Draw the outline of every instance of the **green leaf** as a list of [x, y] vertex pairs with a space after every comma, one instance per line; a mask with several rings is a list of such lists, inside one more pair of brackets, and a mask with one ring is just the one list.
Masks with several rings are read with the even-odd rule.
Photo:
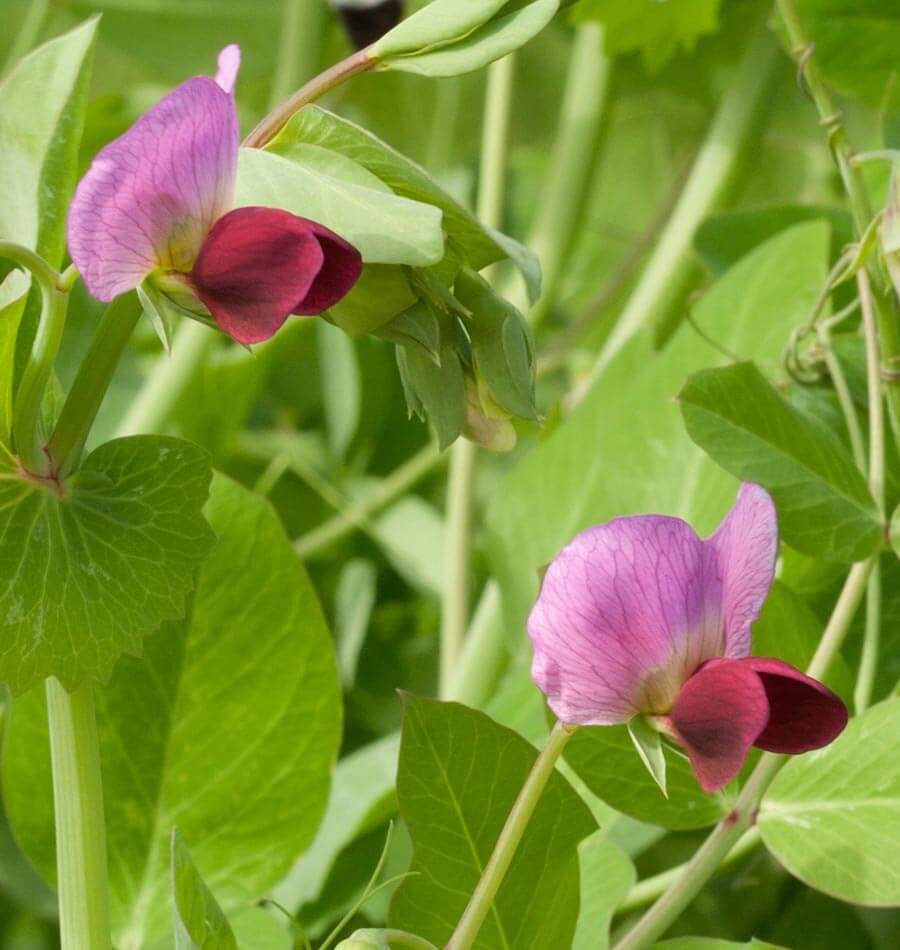
[[724, 817], [734, 804], [730, 788], [711, 795], [702, 792], [685, 756], [666, 744], [662, 745], [665, 764], [667, 798], [661, 791], [637, 753], [626, 725], [610, 727], [581, 727], [566, 746], [565, 759], [594, 794], [619, 811], [634, 818], [677, 830], [696, 828], [712, 824]]
[[[507, 4], [494, 0], [435, 0], [431, 4], [387, 34], [373, 47], [372, 52], [380, 61], [379, 67], [435, 77], [453, 76], [481, 68], [523, 46], [547, 25], [559, 9], [559, 0], [511, 0]], [[458, 26], [464, 22], [475, 24], [462, 31]], [[489, 19], [482, 19], [486, 11], [494, 13]], [[421, 26], [413, 21], [422, 20]]]
[[399, 264], [425, 266], [439, 262], [444, 257], [444, 242], [441, 211], [436, 207], [347, 181], [342, 178], [259, 149], [240, 149], [235, 206], [259, 206], [280, 208], [317, 221], [332, 229], [356, 247], [366, 263]]
[[890, 543], [895, 553], [900, 557], [900, 506], [898, 506], [893, 513], [890, 524]]
[[342, 568], [335, 594], [335, 630], [342, 683], [345, 689], [352, 689], [355, 681], [359, 656], [365, 641], [373, 608], [376, 602], [377, 568], [372, 561], [362, 558], [353, 558]]
[[747, 943], [737, 942], [717, 938], [705, 937], [694, 937], [686, 936], [660, 942], [653, 945], [653, 950], [782, 950], [777, 945], [755, 939]]
[[[701, 531], [712, 531], [734, 501], [738, 484], [696, 448], [683, 430], [674, 398], [688, 373], [723, 361], [722, 355], [685, 324], [660, 354], [655, 354], [646, 338], [637, 340], [615, 360], [575, 411], [502, 480], [487, 504], [488, 540], [492, 566], [501, 586], [506, 629], [518, 644], [538, 588], [539, 572], [578, 531], [619, 515], [655, 512], [683, 517]], [[806, 320], [826, 276], [828, 229], [822, 222], [809, 222], [784, 231], [745, 257], [714, 284], [695, 309], [696, 322], [714, 339], [742, 356], [760, 359], [774, 376], [782, 373], [783, 343], [792, 328]], [[645, 774], [642, 779], [658, 801], [660, 795]]]
[[440, 325], [432, 309], [425, 302], [420, 301], [385, 324], [376, 331], [377, 336], [397, 345], [409, 348], [418, 348], [422, 354], [432, 359], [438, 365], [440, 361]]
[[[104, 779], [112, 912], [116, 946], [122, 950], [142, 950], [171, 935], [168, 862], [169, 838], [174, 825], [190, 844], [198, 869], [228, 915], [260, 897], [281, 879], [314, 836], [328, 798], [329, 772], [339, 744], [341, 728], [340, 694], [333, 650], [316, 595], [273, 510], [266, 502], [225, 478], [217, 476], [206, 512], [220, 539], [200, 573], [189, 619], [166, 625], [146, 642], [144, 659], [122, 658], [107, 688], [96, 693]], [[44, 706], [39, 690], [16, 701], [4, 750], [4, 793], [12, 824], [30, 859], [49, 880], [54, 875], [53, 809]]]
[[[526, 740], [480, 713], [463, 706], [406, 696], [397, 789], [401, 813], [408, 826], [415, 847], [412, 870], [419, 873], [403, 883], [392, 902], [391, 925], [419, 934], [441, 946], [447, 941], [473, 892], [517, 795], [537, 756]], [[474, 946], [480, 950], [493, 950], [498, 947], [533, 948], [570, 946], [577, 920], [579, 875], [576, 845], [597, 827], [589, 811], [560, 773], [554, 773], [547, 785]]]
[[229, 924], [214, 897], [197, 871], [189, 850], [182, 840], [177, 829], [173, 829], [171, 837], [171, 867], [174, 915], [175, 950], [237, 950], [237, 942]]
[[668, 798], [666, 779], [666, 762], [660, 733], [649, 726], [643, 716], [635, 716], [627, 723], [626, 728], [642, 762], [665, 798]]
[[815, 62], [829, 84], [841, 93], [874, 106], [880, 105], [900, 62], [900, 7], [884, 0], [797, 0], [798, 13], [806, 34], [815, 44]]
[[[442, 335], [440, 354], [440, 365], [436, 365], [432, 359], [418, 349], [397, 348], [398, 365], [404, 385], [415, 397], [424, 410], [435, 429], [441, 450], [452, 444], [462, 431], [465, 417], [465, 386], [463, 372], [459, 357], [451, 342]], [[415, 411], [414, 405], [410, 404], [411, 411]]]
[[425, 169], [359, 126], [316, 105], [310, 105], [298, 112], [266, 149], [290, 158], [297, 147], [306, 144], [326, 148], [331, 156], [345, 156], [367, 170], [397, 195], [438, 207], [443, 213], [443, 226], [448, 236], [460, 247], [471, 266], [478, 270], [505, 257], [512, 259], [524, 276], [532, 301], [540, 294], [540, 267], [534, 254], [513, 239], [481, 224], [468, 210], [436, 183]]
[[572, 16], [577, 21], [597, 20], [604, 25], [608, 53], [640, 52], [647, 70], [654, 73], [666, 65], [679, 50], [692, 51], [699, 37], [717, 31], [719, 0], [630, 0], [626, 3], [615, 0], [581, 0]]
[[[0, 183], [0, 239], [24, 245], [37, 251], [54, 266], [62, 264], [66, 214], [76, 180], [78, 151], [83, 129], [97, 20], [92, 18], [68, 33], [47, 42], [22, 60], [0, 85]], [[28, 282], [21, 273], [0, 282], [0, 442], [8, 444], [18, 330], [24, 312]], [[20, 351], [30, 346], [40, 305], [35, 298], [32, 319], [27, 320]]]
[[581, 885], [580, 892], [580, 912], [571, 950], [606, 950], [609, 946], [609, 931], [615, 908], [633, 887], [637, 876], [635, 868], [625, 853], [618, 847], [604, 838], [604, 832], [597, 832], [580, 842], [579, 853]]
[[778, 509], [780, 531], [784, 540], [799, 551], [829, 560], [858, 561], [876, 551], [882, 540], [876, 509], [863, 476], [843, 443], [825, 424], [787, 403], [751, 362], [703, 371], [690, 377], [679, 398], [685, 424], [693, 441], [736, 477], [760, 483], [772, 494]]
[[193, 586], [194, 572], [207, 555], [215, 540], [202, 514], [211, 475], [208, 454], [196, 445], [172, 438], [143, 436], [113, 441], [98, 448], [85, 460], [82, 472], [60, 486], [22, 477], [15, 459], [0, 446], [0, 617], [4, 618], [3, 650], [0, 654], [0, 678], [18, 695], [52, 674], [70, 690], [86, 682], [105, 682], [122, 653], [141, 654], [143, 638], [165, 622], [183, 617], [187, 595]]
[[417, 299], [410, 286], [403, 267], [378, 264], [365, 264], [359, 279], [347, 296], [327, 311], [327, 317], [352, 338], [356, 339], [377, 331], [395, 317], [415, 304]]
[[322, 384], [323, 407], [326, 421], [326, 433], [330, 452], [337, 459], [343, 458], [357, 430], [361, 411], [361, 382], [359, 368], [353, 342], [326, 322], [319, 320], [316, 324], [317, 348]]
[[772, 784], [762, 803], [758, 823], [765, 845], [790, 872], [810, 886], [843, 901], [870, 906], [899, 906], [900, 902], [900, 759], [896, 753], [900, 739], [900, 700], [894, 699], [875, 706], [851, 721], [842, 735], [826, 748], [790, 760]]

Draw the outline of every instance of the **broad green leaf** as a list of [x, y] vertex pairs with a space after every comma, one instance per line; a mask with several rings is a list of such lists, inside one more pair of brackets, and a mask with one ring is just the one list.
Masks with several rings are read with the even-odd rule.
[[310, 166], [304, 166], [275, 154], [257, 149], [242, 149], [239, 161], [235, 205], [277, 207], [317, 221], [332, 229], [356, 247], [366, 263], [397, 264], [425, 266], [439, 262], [445, 256], [441, 210], [433, 206], [353, 183]]
[[[386, 39], [390, 45], [389, 34], [376, 44], [373, 52], [379, 59], [380, 68], [409, 72], [432, 77], [449, 77], [479, 69], [523, 46], [547, 25], [559, 9], [559, 0], [509, 0], [495, 15], [456, 39], [419, 45], [414, 49], [399, 55], [388, 53], [382, 45]], [[443, 8], [450, 9], [468, 5], [468, 0], [434, 0]], [[438, 26], [441, 10], [430, 14], [428, 6], [418, 15], [429, 19], [432, 27]], [[479, 3], [475, 0], [473, 5], [486, 9], [497, 8], [496, 0]], [[412, 24], [412, 16], [406, 23]]]
[[797, 0], [798, 13], [806, 35], [815, 43], [815, 62], [829, 83], [839, 92], [874, 106], [881, 105], [896, 72], [900, 54], [900, 6], [886, 0]]
[[443, 226], [448, 235], [460, 247], [471, 266], [478, 270], [507, 256], [516, 263], [528, 285], [530, 297], [535, 300], [540, 290], [540, 268], [534, 255], [516, 241], [481, 224], [468, 210], [436, 183], [425, 169], [356, 124], [314, 105], [309, 105], [296, 114], [266, 149], [289, 158], [298, 146], [305, 144], [320, 146], [331, 154], [345, 156], [366, 169], [398, 195], [438, 207], [443, 213]]
[[900, 906], [900, 757], [896, 754], [900, 737], [900, 698], [878, 704], [850, 722], [843, 734], [828, 747], [790, 760], [773, 783], [763, 801], [758, 821], [765, 845], [788, 870], [810, 886], [843, 901], [870, 906]]
[[626, 725], [627, 731], [642, 762], [662, 793], [664, 797], [668, 797], [666, 781], [666, 761], [660, 733], [649, 726], [643, 716], [635, 716]]
[[[166, 625], [146, 642], [144, 659], [123, 658], [106, 688], [96, 694], [105, 792], [112, 910], [116, 946], [122, 950], [140, 950], [172, 935], [168, 859], [170, 833], [175, 825], [189, 843], [198, 869], [228, 915], [253, 902], [279, 881], [313, 838], [327, 801], [330, 768], [337, 751], [341, 728], [340, 698], [334, 654], [316, 595], [276, 516], [266, 502], [224, 478], [216, 478], [206, 512], [220, 539], [200, 574], [189, 618]], [[16, 701], [4, 752], [4, 793], [14, 828], [30, 859], [51, 880], [54, 872], [53, 813], [44, 706], [38, 690]]]
[[414, 54], [432, 48], [442, 47], [467, 36], [487, 22], [506, 4], [509, 0], [435, 0], [404, 20], [380, 39], [369, 52], [374, 58], [381, 59], [390, 56]]
[[166, 437], [140, 437], [116, 440], [99, 447], [84, 462], [82, 472], [59, 486], [22, 477], [15, 459], [0, 446], [0, 613], [3, 620], [3, 649], [0, 655], [0, 678], [17, 695], [53, 674], [69, 689], [87, 682], [105, 682], [122, 653], [141, 655], [143, 638], [164, 622], [182, 618], [195, 573], [215, 540], [202, 514], [211, 475], [208, 453], [190, 443]]
[[841, 440], [823, 423], [786, 402], [751, 362], [702, 371], [692, 375], [678, 397], [687, 429], [693, 441], [736, 477], [759, 483], [771, 493], [777, 505], [781, 535], [788, 544], [815, 557], [844, 561], [860, 560], [876, 551], [882, 541], [882, 532], [874, 504], [864, 478]]
[[[690, 325], [683, 325], [661, 354], [655, 355], [646, 338], [636, 340], [612, 364], [568, 419], [502, 480], [486, 506], [492, 567], [501, 585], [507, 632], [518, 643], [523, 636], [526, 620], [537, 593], [539, 572], [579, 530], [620, 515], [655, 512], [683, 517], [701, 531], [712, 531], [733, 502], [738, 484], [698, 450], [684, 431], [674, 398], [690, 371], [722, 363], [724, 356], [698, 336]], [[806, 320], [825, 278], [828, 229], [819, 221], [790, 228], [754, 250], [717, 281], [694, 310], [695, 319], [708, 335], [741, 356], [759, 359], [773, 376], [781, 375], [783, 344], [792, 328]]]
[[627, 815], [640, 820], [679, 830], [701, 827], [714, 823], [727, 814], [734, 802], [730, 788], [708, 796], [701, 790], [685, 756], [664, 743], [667, 798], [650, 775], [635, 748], [626, 726], [580, 728], [566, 747], [565, 759], [592, 792], [608, 804]]
[[604, 25], [607, 50], [612, 54], [627, 52], [640, 52], [647, 70], [653, 72], [660, 70], [680, 49], [691, 51], [700, 37], [717, 30], [719, 0], [635, 0], [623, 4], [620, 0], [581, 0], [573, 14], [576, 21], [597, 20]]
[[174, 950], [237, 950], [237, 944], [233, 931], [210, 890], [206, 885], [196, 868], [187, 845], [182, 841], [177, 829], [173, 829], [171, 837], [171, 867], [174, 919]]
[[[0, 85], [0, 211], [0, 239], [33, 248], [56, 267], [62, 263], [66, 214], [76, 179], [78, 150], [85, 116], [89, 78], [97, 20], [91, 19], [68, 33], [51, 40], [23, 59]], [[27, 281], [19, 274], [0, 282], [0, 442], [8, 444], [12, 393], [15, 374], [17, 333], [26, 303]], [[20, 350], [30, 346], [34, 320], [28, 319]], [[36, 320], [39, 306], [36, 294], [33, 313]]]
[[572, 943], [572, 950], [607, 950], [609, 943], [609, 931], [615, 908], [635, 884], [637, 875], [633, 864], [621, 849], [604, 838], [603, 832], [597, 832], [581, 842], [579, 846], [580, 878], [580, 909], [576, 931]]
[[750, 942], [744, 943], [709, 937], [695, 937], [685, 936], [663, 941], [653, 945], [653, 950], [782, 950], [777, 945], [754, 938]]
[[900, 505], [892, 514], [890, 526], [890, 543], [895, 553], [900, 557]]
[[317, 899], [338, 856], [349, 844], [387, 819], [396, 809], [394, 789], [399, 749], [399, 735], [394, 732], [342, 758], [335, 769], [326, 813], [312, 844], [272, 893], [275, 900], [292, 910]]
[[[447, 941], [479, 879], [517, 795], [536, 758], [536, 752], [524, 739], [480, 713], [463, 706], [406, 696], [397, 788], [401, 812], [415, 844], [412, 870], [419, 873], [402, 884], [391, 906], [391, 925], [420, 934], [440, 946]], [[588, 809], [563, 778], [556, 772], [548, 783], [474, 946], [480, 950], [510, 947], [518, 949], [570, 946], [577, 920], [579, 875], [576, 845], [597, 827]]]

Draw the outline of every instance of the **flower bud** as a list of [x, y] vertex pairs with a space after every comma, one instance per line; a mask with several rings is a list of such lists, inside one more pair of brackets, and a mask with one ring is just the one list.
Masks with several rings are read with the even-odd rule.
[[478, 381], [467, 375], [465, 379], [466, 402], [463, 435], [472, 441], [494, 451], [503, 452], [509, 451], [515, 446], [517, 438], [516, 431], [510, 420], [510, 416], [493, 400], [487, 387], [479, 377]]
[[359, 929], [348, 938], [338, 944], [335, 950], [390, 950], [389, 942], [385, 931], [374, 929]]

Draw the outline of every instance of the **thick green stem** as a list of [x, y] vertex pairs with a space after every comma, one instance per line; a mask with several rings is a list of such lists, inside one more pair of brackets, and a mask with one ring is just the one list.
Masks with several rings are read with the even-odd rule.
[[444, 950], [466, 950], [473, 945], [514, 856], [523, 835], [545, 788], [554, 771], [557, 760], [574, 731], [574, 727], [556, 722], [543, 749], [536, 760], [512, 808], [491, 855], [464, 913]]
[[603, 29], [598, 23], [584, 23], [576, 31], [554, 145], [539, 213], [527, 243], [540, 258], [543, 274], [542, 295], [528, 316], [534, 327], [542, 322], [555, 304], [565, 266], [578, 233], [578, 225], [583, 215], [597, 150], [611, 64], [603, 52]]
[[[781, 756], [765, 753], [743, 787], [733, 810], [717, 825], [679, 875], [636, 925], [616, 946], [615, 950], [641, 950], [652, 945], [680, 915], [718, 868], [739, 839], [752, 825], [762, 798], [777, 773], [786, 760]], [[817, 650], [807, 670], [808, 675], [819, 679], [823, 677], [842, 644], [863, 594], [869, 574], [879, 555], [875, 555], [868, 560], [854, 565], [849, 572]]]
[[122, 355], [141, 316], [141, 309], [131, 294], [119, 298], [106, 308], [89, 350], [82, 363], [67, 397], [53, 434], [46, 447], [57, 477], [62, 479], [77, 466], [90, 431]]
[[777, 47], [765, 27], [759, 26], [737, 67], [735, 75], [717, 111], [676, 206], [632, 294], [602, 349], [580, 394], [584, 394], [614, 357], [632, 337], [660, 315], [683, 291], [692, 267], [691, 245], [697, 228], [722, 195], [737, 164], [741, 149], [774, 72], [777, 61]]
[[[820, 117], [820, 122], [825, 130], [846, 191], [857, 234], [861, 239], [871, 222], [873, 216], [861, 170], [853, 160], [854, 150], [841, 121], [841, 116], [819, 71], [815, 61], [815, 49], [805, 32], [794, 0], [776, 0], [776, 6], [807, 88]], [[900, 328], [895, 304], [891, 300], [876, 262], [872, 260], [868, 268], [873, 288], [873, 305], [877, 320], [886, 381], [885, 389], [891, 411], [890, 416], [895, 437], [900, 444], [900, 378], [896, 378], [896, 371], [900, 362]]]
[[0, 258], [6, 258], [28, 272], [41, 288], [43, 307], [37, 332], [29, 359], [16, 395], [13, 420], [13, 439], [17, 454], [30, 472], [42, 476], [54, 476], [49, 459], [45, 453], [41, 428], [41, 411], [43, 399], [49, 382], [65, 326], [68, 292], [60, 286], [61, 276], [44, 259], [29, 249], [9, 242], [0, 242]]
[[[441, 696], [445, 696], [453, 680], [454, 667], [463, 645], [468, 620], [473, 492], [476, 452], [475, 445], [461, 438], [452, 447], [447, 492], [446, 577], [442, 601], [440, 645], [439, 691]], [[499, 227], [502, 221], [515, 62], [514, 54], [491, 64], [488, 73], [483, 124], [479, 187], [476, 211], [480, 220], [492, 227]]]
[[118, 430], [120, 436], [157, 432], [164, 426], [176, 404], [187, 388], [209, 349], [216, 339], [216, 333], [205, 325], [186, 319], [175, 335], [170, 354], [159, 358]]
[[89, 686], [69, 694], [56, 679], [50, 678], [46, 683], [52, 762], [56, 832], [57, 867], [61, 939], [62, 950], [109, 950], [111, 945], [107, 885], [107, 861], [99, 746], [93, 696]]

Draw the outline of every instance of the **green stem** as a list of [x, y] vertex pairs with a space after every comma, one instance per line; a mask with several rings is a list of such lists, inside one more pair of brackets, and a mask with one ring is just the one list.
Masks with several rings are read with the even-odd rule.
[[163, 428], [175, 406], [188, 387], [195, 372], [216, 339], [216, 332], [194, 320], [185, 320], [175, 336], [170, 354], [159, 358], [118, 430], [120, 436], [156, 432]]
[[[753, 823], [763, 795], [785, 761], [785, 757], [764, 753], [740, 793], [734, 808], [715, 828], [665, 892], [616, 946], [615, 950], [638, 950], [652, 945], [680, 915], [719, 867], [726, 856]], [[863, 594], [869, 574], [879, 556], [875, 555], [868, 560], [854, 565], [849, 572], [817, 650], [807, 670], [808, 675], [820, 679], [827, 671], [846, 635]]]
[[717, 111], [676, 206], [632, 294], [602, 349], [580, 394], [584, 394], [614, 357], [635, 334], [643, 329], [682, 293], [692, 268], [691, 245], [697, 228], [722, 195], [737, 164], [741, 149], [774, 71], [777, 61], [777, 47], [762, 24], [755, 33], [736, 69], [736, 73]]
[[49, 6], [49, 0], [31, 0], [27, 7], [21, 26], [12, 45], [9, 50], [3, 67], [0, 71], [0, 77], [4, 77], [13, 69], [20, 59], [28, 53], [34, 46], [40, 34]]
[[471, 707], [482, 708], [490, 698], [509, 657], [503, 634], [500, 591], [496, 580], [490, 580], [485, 586], [474, 613], [449, 682], [441, 696], [446, 700], [458, 702]]
[[66, 400], [47, 449], [57, 477], [62, 479], [77, 466], [90, 431], [125, 348], [141, 316], [141, 309], [132, 295], [121, 296], [106, 308], [89, 350], [82, 363]]
[[242, 146], [261, 148], [274, 138], [291, 117], [306, 105], [312, 102], [357, 74], [373, 69], [378, 61], [370, 56], [368, 49], [363, 49], [355, 53], [311, 79], [290, 97], [270, 112], [251, 132], [243, 141]]
[[850, 439], [853, 458], [858, 468], [865, 474], [867, 469], [865, 441], [851, 392], [841, 365], [832, 347], [830, 333], [826, 323], [820, 321], [817, 325], [817, 333], [823, 351], [824, 357], [843, 415]]
[[477, 886], [458, 924], [444, 950], [468, 950], [474, 943], [513, 858], [519, 844], [547, 783], [554, 772], [557, 760], [574, 731], [574, 727], [557, 722], [550, 733], [546, 744], [538, 756], [511, 810]]
[[337, 515], [298, 538], [294, 543], [294, 548], [298, 556], [305, 560], [315, 556], [328, 547], [367, 525], [371, 516], [410, 489], [437, 466], [442, 458], [435, 444], [429, 444], [384, 478], [377, 487], [357, 501], [342, 506]]
[[543, 274], [542, 295], [528, 316], [533, 325], [538, 326], [554, 306], [566, 263], [578, 235], [578, 225], [583, 215], [598, 145], [611, 64], [603, 52], [603, 27], [596, 23], [585, 23], [577, 29], [567, 74], [566, 85], [547, 178], [538, 216], [528, 242], [541, 262]]
[[[469, 570], [476, 447], [465, 439], [459, 439], [451, 450], [446, 509], [446, 577], [442, 600], [440, 643], [439, 692], [443, 697], [450, 688], [456, 663], [464, 642], [468, 617]], [[515, 55], [509, 55], [489, 66], [482, 131], [479, 186], [476, 211], [480, 220], [491, 227], [499, 227], [502, 223], [511, 111], [514, 87]]]
[[107, 861], [99, 747], [93, 697], [90, 687], [83, 687], [69, 694], [55, 678], [46, 680], [46, 690], [51, 746], [56, 831], [57, 865], [61, 940], [62, 950], [109, 950], [111, 944], [107, 887]]
[[[869, 486], [882, 520], [884, 519], [885, 452], [884, 409], [878, 331], [868, 274], [862, 269], [857, 275], [857, 279], [866, 349], [869, 423], [869, 459], [868, 466]], [[866, 616], [862, 652], [854, 695], [854, 702], [857, 715], [865, 711], [871, 700], [879, 653], [881, 617], [881, 566], [876, 562], [869, 578], [866, 596]]]
[[270, 109], [275, 109], [307, 75], [314, 75], [318, 65], [322, 32], [325, 16], [325, 5], [319, 0], [283, 0], [282, 17], [278, 50], [270, 97]]
[[[828, 133], [829, 143], [845, 187], [858, 238], [863, 237], [872, 220], [872, 212], [861, 170], [853, 160], [855, 151], [841, 122], [841, 114], [837, 109], [815, 62], [815, 51], [803, 28], [794, 0], [776, 0], [776, 5], [795, 58], [802, 72], [806, 86], [820, 116], [820, 123]], [[893, 377], [900, 360], [900, 329], [895, 308], [891, 303], [877, 264], [874, 260], [867, 266], [874, 290], [874, 308], [878, 325], [882, 355], [887, 373], [886, 393], [891, 411], [891, 422], [895, 437], [900, 444], [900, 380]]]
[[[677, 881], [687, 868], [686, 863], [637, 882], [623, 900], [615, 909], [616, 915], [622, 915], [639, 909], [654, 901], [667, 891], [669, 887]], [[761, 836], [757, 826], [748, 829], [727, 854], [720, 865], [720, 870], [734, 863], [755, 849], [761, 843]]]
[[0, 242], [0, 257], [8, 259], [29, 273], [41, 289], [43, 307], [31, 354], [16, 395], [13, 422], [13, 435], [16, 451], [26, 469], [37, 475], [46, 476], [54, 475], [44, 449], [41, 431], [41, 411], [44, 395], [52, 374], [54, 364], [65, 326], [68, 292], [60, 287], [61, 276], [44, 259], [29, 249], [9, 242]]

